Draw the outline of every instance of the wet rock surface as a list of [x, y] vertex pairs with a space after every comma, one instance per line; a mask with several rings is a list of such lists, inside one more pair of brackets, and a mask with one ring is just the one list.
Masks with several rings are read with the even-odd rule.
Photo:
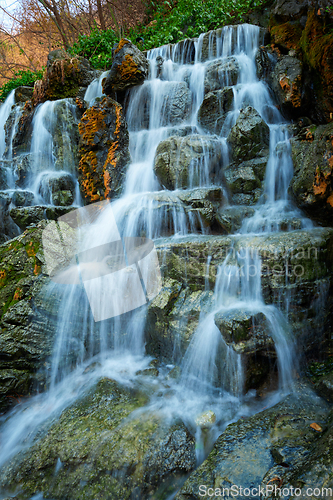
[[207, 132], [219, 135], [223, 125], [226, 114], [231, 110], [233, 101], [233, 91], [231, 87], [226, 87], [206, 94], [198, 112], [198, 124]]
[[31, 449], [16, 458], [3, 471], [0, 477], [0, 483], [9, 490], [21, 485], [23, 489], [17, 497], [21, 500], [29, 498], [32, 494], [43, 491], [44, 496], [60, 500], [64, 498], [64, 492], [73, 499], [107, 499], [111, 498], [132, 499], [134, 491], [137, 498], [149, 498], [163, 483], [176, 475], [189, 473], [195, 467], [195, 452], [194, 439], [181, 421], [170, 425], [159, 414], [138, 414], [132, 413], [145, 403], [147, 399], [144, 393], [123, 387], [112, 380], [104, 378], [83, 398], [64, 411], [56, 423], [49, 423], [47, 431]]
[[222, 85], [235, 85], [237, 82], [240, 69], [238, 61], [233, 57], [229, 57], [224, 59], [220, 60], [213, 61], [207, 65], [205, 73], [204, 86], [204, 94], [221, 89]]
[[21, 230], [25, 230], [29, 225], [36, 224], [41, 221], [48, 219], [55, 220], [59, 217], [73, 210], [73, 207], [67, 206], [46, 206], [35, 205], [30, 207], [22, 207], [12, 208], [9, 213], [11, 218], [17, 225]]
[[304, 114], [304, 102], [305, 98], [303, 94], [303, 83], [302, 64], [299, 59], [288, 55], [281, 58], [277, 63], [274, 69], [272, 77], [272, 86], [282, 111], [286, 115], [295, 117]]
[[43, 79], [35, 82], [34, 90], [32, 100], [35, 106], [40, 103], [50, 100], [56, 100], [71, 97], [75, 98], [79, 91], [80, 87], [85, 87], [89, 85], [93, 79], [97, 76], [96, 72], [92, 69], [88, 60], [80, 56], [73, 57], [62, 49], [58, 49], [49, 53], [48, 57], [47, 66]]
[[[320, 487], [324, 486], [333, 487], [328, 471], [331, 464], [331, 458], [327, 451], [331, 441], [331, 416], [328, 405], [307, 388], [299, 385], [295, 395], [290, 395], [282, 402], [251, 417], [242, 419], [235, 423], [229, 425], [216, 442], [212, 451], [206, 460], [189, 478], [176, 496], [176, 500], [210, 498], [208, 488], [212, 488], [222, 498], [228, 498], [227, 491], [233, 484], [251, 489], [260, 486], [264, 488], [268, 485], [287, 487], [291, 485], [295, 487], [309, 486]], [[323, 430], [319, 432], [310, 426], [315, 422]], [[199, 490], [200, 485], [206, 485], [206, 489]]]

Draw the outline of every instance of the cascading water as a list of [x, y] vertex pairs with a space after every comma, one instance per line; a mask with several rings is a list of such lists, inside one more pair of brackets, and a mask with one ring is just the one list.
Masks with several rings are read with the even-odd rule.
[[[128, 170], [123, 197], [106, 207], [100, 218], [83, 230], [81, 251], [115, 240], [114, 227], [108, 227], [108, 220], [114, 215], [121, 237], [144, 236], [154, 239], [172, 235], [178, 237], [206, 231], [200, 217], [185, 210], [182, 201], [186, 192], [176, 175], [174, 190], [163, 189], [154, 174], [154, 159], [158, 145], [170, 136], [180, 138], [180, 145], [190, 139], [200, 151], [200, 159], [191, 161], [186, 182], [192, 189], [217, 187], [218, 177], [212, 182], [210, 140], [217, 144], [220, 171], [229, 164], [228, 148], [226, 139], [242, 108], [251, 105], [269, 125], [270, 141], [264, 195], [252, 218], [244, 220], [240, 234], [234, 236], [231, 252], [219, 269], [210, 310], [202, 315], [183, 360], [177, 359], [182, 371], [179, 380], [168, 379], [167, 388], [164, 379], [171, 367], [163, 368], [157, 382], [163, 392], [173, 390], [168, 400], [153, 395], [144, 412], [160, 411], [168, 418], [181, 418], [198, 438], [198, 462], [202, 461], [216, 438], [230, 422], [257, 409], [251, 394], [244, 396], [244, 370], [241, 355], [225, 342], [215, 322], [215, 316], [245, 310], [251, 315], [264, 314], [270, 335], [274, 342], [279, 371], [280, 393], [275, 393], [269, 404], [292, 389], [292, 371], [296, 363], [291, 336], [286, 319], [276, 307], [265, 304], [261, 290], [261, 263], [259, 255], [253, 249], [248, 234], [278, 231], [283, 221], [298, 217], [303, 225], [309, 224], [290, 203], [287, 194], [292, 168], [286, 126], [273, 103], [267, 86], [257, 79], [254, 59], [259, 43], [260, 29], [254, 25], [222, 28], [219, 38], [209, 40], [207, 57], [203, 58], [203, 36], [191, 45], [164, 47], [149, 52], [150, 78], [129, 93], [126, 104], [132, 162]], [[103, 375], [127, 384], [135, 384], [137, 371], [147, 367], [151, 358], [144, 356], [145, 307], [117, 318], [95, 323], [83, 286], [53, 284], [49, 293], [57, 293], [61, 304], [58, 316], [57, 336], [52, 363], [51, 387], [48, 392], [33, 398], [20, 409], [15, 408], [3, 427], [1, 464], [33, 440], [39, 427], [51, 416], [57, 415]], [[234, 58], [240, 68], [237, 82], [232, 86], [234, 95], [233, 108], [227, 115], [219, 136], [203, 135], [196, 115], [204, 97], [205, 71], [214, 60]], [[54, 175], [58, 152], [54, 150], [52, 130], [47, 118], [54, 113], [55, 103], [44, 103], [35, 114], [31, 153], [45, 157], [48, 165], [47, 176]], [[209, 432], [202, 431], [197, 416], [210, 409], [216, 417]], [[44, 172], [38, 173], [38, 164], [30, 184], [36, 195], [46, 198], [42, 188]], [[85, 99], [90, 102], [101, 93], [100, 81], [95, 81], [87, 90]], [[221, 88], [232, 84], [223, 72], [219, 75]], [[175, 101], [180, 96], [183, 104], [180, 110]], [[63, 140], [63, 150], [70, 149], [68, 141]], [[96, 370], [86, 370], [94, 361]], [[225, 187], [218, 184], [227, 199]]]

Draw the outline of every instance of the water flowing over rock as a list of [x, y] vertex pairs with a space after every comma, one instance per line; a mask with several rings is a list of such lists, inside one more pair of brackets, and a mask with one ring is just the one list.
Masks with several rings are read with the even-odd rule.
[[225, 87], [224, 89], [211, 92], [206, 94], [198, 112], [198, 122], [205, 131], [210, 133], [219, 135], [221, 131], [226, 115], [232, 109], [233, 97], [233, 91], [231, 87]]
[[144, 80], [148, 75], [148, 62], [144, 54], [133, 44], [128, 40], [124, 38], [120, 40], [119, 44], [115, 45], [112, 52], [113, 56], [113, 60], [110, 72], [107, 75], [103, 83], [103, 93], [109, 95], [114, 95], [114, 93], [122, 92], [131, 87], [142, 84]]
[[160, 143], [156, 150], [154, 164], [154, 171], [162, 186], [168, 189], [182, 188], [187, 186], [192, 187], [205, 185], [211, 174], [221, 177], [221, 173], [223, 162], [223, 156], [222, 147], [219, 141], [209, 136], [205, 136], [193, 135], [195, 136], [175, 137], [171, 137]]
[[128, 147], [128, 132], [121, 105], [107, 96], [101, 102], [97, 103], [87, 110], [84, 114], [79, 125], [79, 129], [81, 138], [80, 143], [80, 162], [79, 166], [81, 191], [86, 199], [91, 202], [119, 195], [130, 158]]

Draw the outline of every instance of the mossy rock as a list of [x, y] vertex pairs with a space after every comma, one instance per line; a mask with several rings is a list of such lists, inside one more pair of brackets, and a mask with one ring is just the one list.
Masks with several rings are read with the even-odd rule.
[[195, 452], [194, 439], [181, 422], [169, 424], [158, 414], [132, 414], [148, 401], [145, 394], [119, 385], [112, 380], [104, 378], [84, 397], [62, 413], [58, 421], [51, 424], [47, 431], [27, 452], [17, 456], [4, 468], [0, 478], [0, 486], [10, 491], [20, 485], [22, 491], [17, 495], [20, 500], [27, 499], [37, 492], [43, 492], [44, 496], [61, 500], [69, 497], [73, 500], [88, 500], [117, 498], [126, 500], [132, 498], [134, 490], [137, 498], [148, 498], [165, 481], [177, 474], [187, 474], [195, 467]]
[[36, 81], [32, 100], [35, 106], [40, 103], [49, 100], [55, 100], [72, 97], [75, 98], [79, 92], [81, 86], [88, 86], [91, 81], [96, 77], [96, 72], [90, 66], [89, 61], [82, 57], [76, 56], [75, 58], [61, 49], [53, 51], [49, 54], [48, 59], [47, 68], [42, 80]]
[[[40, 389], [45, 383], [45, 373], [39, 377], [36, 372], [42, 368], [47, 358], [51, 354], [56, 324], [55, 318], [57, 306], [56, 296], [44, 301], [39, 300], [40, 293], [49, 282], [49, 278], [42, 272], [43, 262], [43, 255], [41, 243], [42, 233], [46, 223], [43, 221], [36, 226], [28, 229], [21, 235], [0, 246], [0, 349], [2, 358], [0, 376], [1, 393], [0, 402], [0, 411], [4, 411], [37, 388], [37, 380], [41, 381]], [[52, 306], [50, 300], [55, 300]]]

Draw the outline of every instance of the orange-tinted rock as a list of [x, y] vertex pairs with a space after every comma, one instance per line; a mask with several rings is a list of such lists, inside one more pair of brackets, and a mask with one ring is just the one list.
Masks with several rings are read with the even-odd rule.
[[[290, 102], [296, 98], [297, 103], [301, 96], [301, 113], [308, 116], [317, 123], [325, 123], [333, 121], [333, 35], [332, 31], [333, 13], [328, 0], [276, 0], [272, 13], [270, 23], [270, 29], [273, 45], [284, 54], [291, 50], [295, 51], [303, 65], [302, 79], [296, 82], [297, 91], [295, 95], [295, 84], [290, 88], [290, 82], [283, 81], [282, 85], [289, 97]], [[291, 118], [300, 117], [299, 106], [292, 105], [288, 110]]]
[[295, 173], [291, 183], [291, 190], [297, 204], [316, 220], [327, 225], [333, 226], [333, 124], [308, 127], [297, 137], [291, 140]]
[[112, 95], [116, 92], [122, 92], [127, 89], [136, 85], [142, 84], [144, 80], [148, 75], [148, 61], [144, 54], [131, 42], [126, 39], [121, 39], [119, 43], [113, 48], [113, 62], [110, 71], [103, 84], [103, 92], [108, 95]]
[[61, 49], [49, 53], [47, 67], [43, 79], [35, 82], [33, 98], [34, 106], [47, 100], [55, 100], [70, 97], [75, 98], [79, 92], [79, 88], [87, 86], [96, 76], [96, 72], [91, 69], [89, 61], [80, 56], [72, 57], [68, 53]]
[[273, 43], [283, 49], [299, 51], [300, 49], [299, 43], [302, 33], [302, 27], [298, 22], [296, 23], [287, 22], [280, 25], [274, 26], [271, 29], [271, 38]]
[[333, 35], [331, 29], [323, 24], [321, 18], [313, 11], [308, 14], [307, 22], [301, 38], [301, 44], [303, 51], [303, 58], [310, 68], [313, 86], [313, 98], [312, 105], [316, 107], [317, 115], [315, 118], [319, 121], [332, 121], [333, 117]]
[[121, 190], [126, 170], [130, 160], [129, 149], [129, 138], [126, 123], [121, 105], [108, 96], [101, 101], [96, 103], [85, 112], [79, 124], [80, 144], [79, 182], [83, 196], [89, 203], [117, 196]]
[[303, 83], [302, 64], [300, 60], [295, 57], [287, 56], [283, 56], [276, 65], [272, 77], [272, 87], [276, 95], [281, 108], [284, 113], [293, 117], [304, 113], [302, 108], [303, 104]]

